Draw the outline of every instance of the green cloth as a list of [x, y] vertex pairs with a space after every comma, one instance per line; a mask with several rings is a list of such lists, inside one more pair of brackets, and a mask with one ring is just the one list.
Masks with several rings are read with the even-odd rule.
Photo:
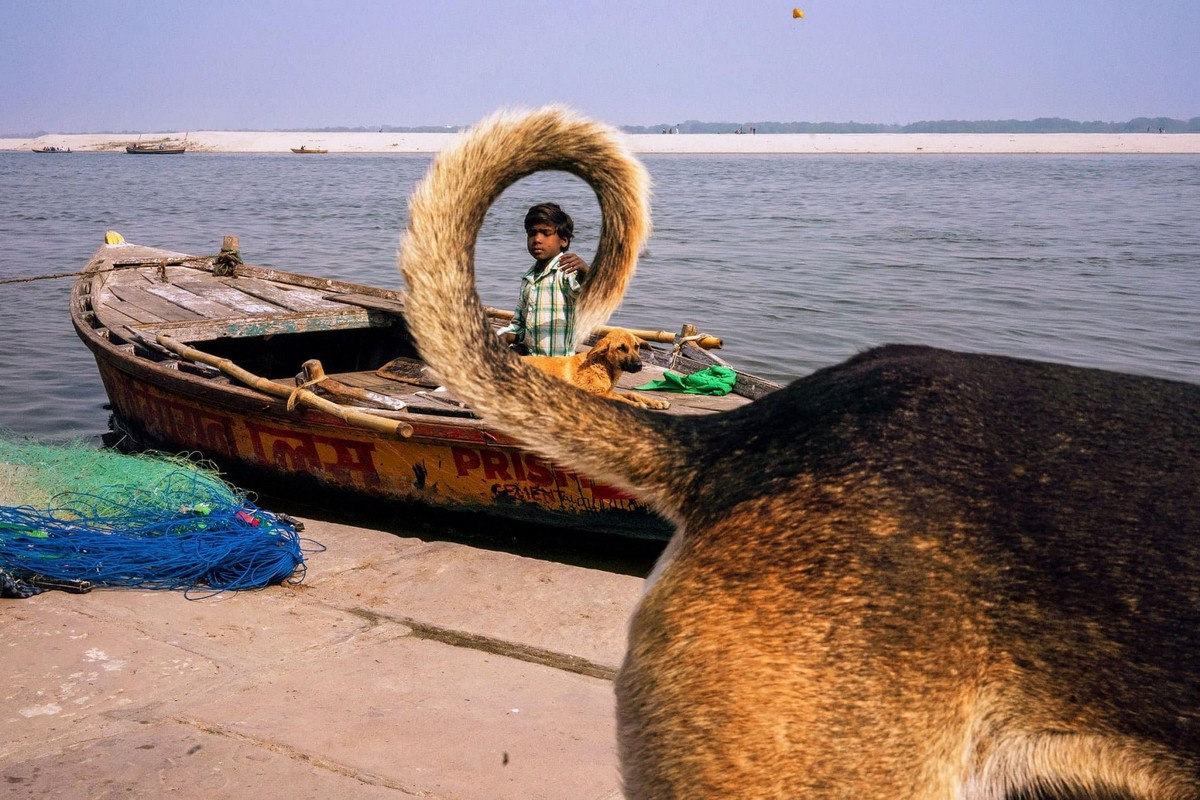
[[665, 370], [663, 380], [651, 381], [635, 388], [639, 390], [659, 390], [701, 395], [725, 395], [731, 391], [736, 381], [736, 374], [732, 369], [721, 366], [711, 366], [703, 370], [687, 375]]

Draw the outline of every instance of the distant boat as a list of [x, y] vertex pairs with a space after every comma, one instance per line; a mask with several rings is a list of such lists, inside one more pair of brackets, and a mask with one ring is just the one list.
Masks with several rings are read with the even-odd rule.
[[72, 153], [71, 149], [68, 146], [67, 148], [54, 146], [45, 146], [40, 148], [33, 148], [33, 152], [38, 153]]
[[126, 152], [130, 154], [183, 154], [186, 150], [186, 144], [180, 145], [169, 145], [161, 143], [157, 144], [133, 144], [125, 146]]
[[307, 148], [306, 146], [302, 146], [299, 148], [291, 148], [291, 153], [302, 154], [324, 154], [328, 152], [328, 149]]

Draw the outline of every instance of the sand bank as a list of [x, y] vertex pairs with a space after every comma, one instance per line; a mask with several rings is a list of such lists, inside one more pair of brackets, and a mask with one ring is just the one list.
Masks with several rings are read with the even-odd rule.
[[[677, 134], [627, 134], [630, 147], [637, 153], [759, 154], [1200, 154], [1200, 134], [1134, 134]], [[329, 153], [436, 153], [456, 141], [460, 133], [330, 133], [194, 131], [147, 134], [90, 134], [48, 135], [32, 139], [0, 139], [0, 150], [25, 151], [48, 146], [69, 148], [74, 152], [122, 152], [128, 143], [187, 142], [189, 153], [290, 153], [292, 148], [328, 149]]]

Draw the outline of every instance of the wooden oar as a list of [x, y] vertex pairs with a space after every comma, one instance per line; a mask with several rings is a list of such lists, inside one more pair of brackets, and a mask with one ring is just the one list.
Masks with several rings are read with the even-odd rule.
[[186, 345], [164, 334], [160, 334], [155, 338], [159, 344], [184, 358], [217, 368], [223, 373], [259, 391], [286, 399], [294, 397], [300, 404], [323, 411], [351, 425], [398, 437], [407, 438], [413, 433], [412, 426], [403, 422], [354, 411], [327, 400], [306, 389], [300, 388], [292, 389], [248, 372], [228, 359], [214, 356]]
[[[641, 330], [625, 328], [619, 328], [628, 331], [643, 340], [666, 344], [672, 344], [676, 341], [677, 335], [665, 330]], [[721, 349], [724, 341], [718, 337], [704, 334], [694, 339], [689, 339], [690, 342], [704, 349]], [[488, 316], [503, 320], [511, 320], [515, 314], [511, 311], [486, 306], [485, 312]], [[601, 336], [621, 326], [606, 326], [602, 325], [594, 327], [594, 333]]]

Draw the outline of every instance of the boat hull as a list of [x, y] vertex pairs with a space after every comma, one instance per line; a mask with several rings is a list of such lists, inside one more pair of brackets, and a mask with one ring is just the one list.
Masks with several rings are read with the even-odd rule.
[[499, 516], [516, 521], [654, 539], [669, 539], [670, 526], [644, 505], [621, 491], [545, 460], [481, 425], [465, 425], [457, 420], [415, 422], [410, 438], [394, 438], [372, 433], [310, 408], [288, 411], [284, 402], [231, 386], [218, 394], [192, 376], [147, 366], [108, 345], [92, 328], [76, 329], [92, 350], [119, 429], [133, 436], [138, 445], [170, 452], [196, 453], [228, 469], [258, 474], [271, 481], [294, 481], [299, 489], [310, 484], [353, 498]]
[[[670, 524], [629, 494], [524, 449], [518, 440], [496, 431], [443, 389], [421, 361], [406, 324], [401, 292], [240, 263], [228, 270], [222, 255], [196, 256], [129, 244], [113, 233], [72, 286], [71, 317], [77, 334], [93, 353], [119, 431], [129, 435], [134, 445], [207, 458], [230, 473], [261, 475], [258, 487], [312, 501], [314, 487], [347, 497], [489, 515], [522, 522], [655, 539], [669, 538]], [[642, 353], [643, 371], [628, 377], [627, 387], [667, 369], [693, 372], [717, 362], [695, 343], [712, 337], [649, 331], [639, 333], [673, 345], [671, 350], [649, 347]], [[668, 415], [709, 414], [737, 408], [779, 387], [739, 371], [732, 393], [721, 397], [674, 396]]]

